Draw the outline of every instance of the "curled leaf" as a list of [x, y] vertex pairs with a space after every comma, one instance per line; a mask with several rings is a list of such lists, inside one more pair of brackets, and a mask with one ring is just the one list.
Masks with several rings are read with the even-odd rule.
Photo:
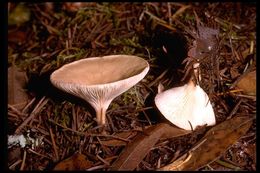
[[250, 95], [256, 95], [256, 72], [255, 70], [248, 73], [245, 73], [239, 80], [236, 86], [241, 89], [242, 89], [245, 94]]
[[158, 170], [168, 170], [166, 171], [173, 170], [196, 170], [212, 162], [220, 156], [233, 144], [243, 135], [246, 133], [252, 124], [252, 118], [248, 120], [248, 117], [235, 117], [228, 120], [214, 127], [206, 133], [204, 137], [188, 152], [172, 163], [161, 168]]
[[185, 130], [174, 127], [164, 123], [159, 123], [161, 124], [154, 125], [144, 130], [143, 133], [139, 133], [130, 143], [128, 143], [126, 147], [115, 162], [111, 165], [111, 170], [134, 170], [137, 166], [144, 158], [150, 150], [158, 141], [161, 138], [172, 137], [170, 138], [181, 136], [190, 133], [190, 131]]

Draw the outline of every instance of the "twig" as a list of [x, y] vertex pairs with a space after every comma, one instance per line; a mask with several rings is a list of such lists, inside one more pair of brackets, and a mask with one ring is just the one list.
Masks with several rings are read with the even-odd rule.
[[225, 162], [221, 160], [216, 160], [215, 162], [221, 165], [222, 166], [223, 166], [230, 169], [236, 170], [240, 170], [242, 169], [238, 167], [231, 164], [227, 162]]
[[73, 41], [75, 37], [75, 35], [77, 28], [77, 23], [76, 23], [73, 29], [71, 40], [71, 47], [73, 42]]
[[72, 106], [72, 118], [73, 116], [72, 125], [72, 129], [75, 130], [76, 130], [78, 126], [77, 123], [77, 115], [76, 115], [74, 106]]
[[245, 98], [249, 99], [253, 99], [251, 100], [256, 101], [256, 96], [245, 95], [241, 94], [237, 94], [236, 96]]
[[177, 13], [174, 13], [171, 17], [172, 20], [175, 20], [177, 16], [184, 12], [184, 11], [192, 6], [188, 5], [187, 6], [183, 6], [179, 8], [176, 12]]
[[97, 153], [96, 157], [102, 162], [107, 165], [110, 165], [109, 162], [108, 163], [105, 159], [101, 158]]
[[55, 141], [52, 131], [51, 127], [49, 130], [50, 134], [53, 147], [56, 158], [55, 162], [56, 161], [60, 160], [59, 159], [59, 157], [56, 144]]
[[239, 92], [244, 91], [241, 89], [232, 89], [234, 90], [230, 90], [225, 92], [217, 93], [217, 96], [219, 96], [227, 94]]
[[70, 131], [71, 131], [81, 136], [96, 136], [105, 137], [109, 137], [121, 140], [127, 142], [129, 142], [129, 140], [116, 136], [112, 135], [102, 134], [95, 134], [86, 132], [82, 132], [76, 131], [70, 128], [66, 127], [65, 127], [62, 125], [55, 122], [54, 120], [50, 119], [49, 120], [50, 122], [55, 124], [58, 125], [58, 126]]
[[171, 15], [172, 17], [171, 10], [171, 3], [169, 2], [167, 2], [168, 12], [169, 24], [172, 25], [172, 18]]
[[99, 169], [106, 168], [108, 166], [106, 165], [99, 165], [97, 166], [96, 166], [86, 169], [88, 171], [93, 171]]
[[24, 150], [23, 160], [20, 168], [20, 171], [24, 170], [25, 163], [26, 157], [26, 150]]
[[207, 166], [209, 169], [213, 171], [214, 170], [208, 163]]
[[51, 158], [42, 154], [39, 153], [29, 148], [28, 151], [29, 151], [37, 155], [51, 160]]
[[152, 124], [149, 117], [148, 116], [143, 109], [142, 113], [143, 112], [145, 116], [149, 123], [149, 125], [153, 125]]
[[157, 165], [156, 168], [157, 169], [159, 169], [161, 166], [161, 157], [159, 157], [158, 161], [156, 165]]
[[17, 115], [24, 116], [27, 114], [21, 112], [14, 107], [12, 105], [8, 104], [8, 108], [12, 109], [12, 111], [14, 111]]
[[189, 151], [190, 153], [198, 149], [207, 139], [205, 139], [202, 141], [194, 147]]
[[15, 169], [16, 166], [22, 162], [22, 160], [20, 159], [16, 161], [16, 162], [9, 166], [10, 171], [11, 170]]
[[71, 34], [72, 36], [71, 32], [71, 28], [69, 26], [68, 31], [68, 48], [72, 47], [72, 46], [71, 40], [72, 42], [71, 38]]
[[168, 23], [154, 15], [147, 10], [144, 12], [152, 18], [152, 19], [157, 20], [159, 25], [163, 26], [173, 31], [176, 31], [176, 28], [174, 28], [171, 26], [167, 24]]
[[24, 108], [22, 111], [22, 113], [26, 113], [24, 112], [30, 107], [28, 106], [32, 106], [31, 105], [36, 99], [36, 97], [34, 97]]
[[215, 21], [216, 22], [225, 27], [229, 24], [230, 24], [236, 28], [240, 30], [241, 28], [239, 25], [231, 23], [225, 20], [221, 19], [217, 17], [214, 17], [209, 14], [209, 12], [205, 12], [205, 16], [209, 18], [213, 18]]
[[149, 88], [155, 84], [156, 83], [163, 78], [168, 71], [168, 69], [166, 70], [152, 82], [148, 85]]
[[38, 103], [27, 119], [15, 130], [15, 134], [19, 134], [20, 133], [22, 128], [30, 121], [34, 118], [35, 118], [35, 116], [42, 108], [48, 101], [48, 99], [45, 100], [45, 95]]
[[109, 113], [108, 115], [107, 113], [107, 120], [109, 121], [109, 125], [110, 124], [113, 131], [116, 131], [116, 129], [112, 120]]
[[232, 118], [233, 115], [236, 114], [237, 111], [239, 107], [243, 100], [244, 99], [240, 99], [233, 109], [230, 113], [227, 118], [228, 119]]

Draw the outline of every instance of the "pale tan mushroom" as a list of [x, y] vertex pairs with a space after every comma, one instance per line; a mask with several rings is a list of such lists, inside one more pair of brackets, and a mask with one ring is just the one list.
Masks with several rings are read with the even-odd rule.
[[113, 99], [121, 94], [126, 91], [141, 80], [142, 80], [149, 70], [149, 65], [147, 61], [141, 58], [136, 56], [124, 55], [112, 55], [108, 56], [88, 58], [82, 59], [65, 65], [59, 69], [53, 72], [50, 78], [52, 83], [57, 87], [69, 93], [79, 97], [83, 99], [92, 105], [96, 112], [96, 120], [99, 125], [105, 125], [106, 119], [106, 111], [110, 104]]
[[158, 93], [155, 98], [155, 103], [160, 112], [162, 113], [165, 118], [175, 125], [186, 130], [191, 130], [196, 128], [197, 126], [208, 125], [208, 126], [215, 125], [216, 121], [214, 112], [208, 96], [204, 91], [199, 85], [195, 85], [192, 79], [189, 83], [179, 87], [172, 88], [168, 90]]

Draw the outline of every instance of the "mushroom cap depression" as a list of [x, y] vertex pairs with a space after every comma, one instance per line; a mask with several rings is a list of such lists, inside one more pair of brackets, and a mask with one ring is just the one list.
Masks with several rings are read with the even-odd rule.
[[54, 86], [67, 92], [83, 99], [90, 103], [96, 110], [101, 108], [106, 110], [113, 99], [121, 94], [143, 79], [149, 70], [149, 65], [147, 61], [139, 57], [130, 55], [111, 55], [109, 56], [87, 58], [72, 62], [63, 66], [59, 69], [53, 72], [50, 79]]
[[184, 85], [180, 87], [175, 87], [157, 94], [155, 98], [155, 103], [160, 112], [162, 113], [165, 118], [175, 125], [186, 130], [194, 129], [198, 126], [201, 126], [207, 124], [208, 126], [215, 125], [216, 121], [214, 112], [208, 96], [200, 86], [198, 85], [195, 86], [192, 82]]

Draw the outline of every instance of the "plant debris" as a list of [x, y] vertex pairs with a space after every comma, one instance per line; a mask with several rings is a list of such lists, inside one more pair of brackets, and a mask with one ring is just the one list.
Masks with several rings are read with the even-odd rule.
[[240, 137], [246, 133], [252, 124], [252, 119], [241, 117], [235, 117], [228, 120], [214, 127], [208, 131], [202, 139], [198, 141], [196, 145], [187, 153], [183, 156], [182, 156], [177, 160], [170, 164], [160, 169], [161, 170], [196, 170], [212, 162], [223, 153], [227, 150], [228, 147], [236, 142]]
[[[161, 123], [169, 123], [165, 118], [161, 116], [154, 103], [154, 98], [157, 92], [159, 82], [167, 89], [184, 85], [191, 76], [188, 67], [193, 68], [193, 63], [188, 63], [185, 69], [185, 60], [189, 55], [197, 60], [197, 55], [202, 53], [206, 57], [199, 60], [200, 87], [208, 94], [216, 117], [216, 128], [219, 124], [234, 120], [238, 117], [244, 117], [246, 122], [256, 115], [256, 95], [249, 95], [248, 88], [244, 88], [238, 83], [247, 73], [256, 70], [256, 3], [252, 2], [248, 3], [236, 2], [215, 3], [197, 2], [193, 3], [169, 2], [140, 2], [130, 3], [126, 2], [74, 3], [63, 2], [55, 3], [48, 2], [44, 3], [8, 2], [8, 68], [18, 68], [27, 78], [11, 78], [8, 82], [8, 97], [12, 98], [15, 104], [23, 104], [25, 99], [29, 100], [19, 109], [13, 106], [13, 102], [8, 102], [8, 135], [27, 135], [29, 130], [31, 139], [42, 139], [43, 144], [32, 147], [26, 145], [25, 147], [13, 146], [8, 149], [7, 169], [14, 170], [53, 170], [57, 164], [78, 153], [92, 163], [78, 168], [74, 163], [62, 169], [74, 169], [108, 171], [132, 141], [142, 132]], [[85, 58], [112, 55], [116, 54], [136, 55], [148, 61], [150, 68], [149, 72], [143, 80], [129, 90], [114, 99], [107, 112], [107, 128], [104, 134], [99, 133], [99, 127], [95, 122], [95, 110], [81, 99], [60, 91], [53, 86], [50, 81], [50, 74], [62, 66], [71, 62]], [[178, 159], [189, 152], [210, 130], [204, 126], [196, 129], [189, 134], [171, 138], [167, 136], [163, 138], [156, 137], [133, 168], [138, 171], [149, 170], [156, 170]], [[224, 153], [217, 153], [218, 159], [199, 168], [199, 170], [256, 170], [256, 123], [254, 119], [247, 132], [238, 140], [233, 139], [232, 144]], [[204, 45], [217, 45], [212, 53], [202, 44], [198, 44], [198, 38], [210, 36], [213, 32], [214, 40]], [[255, 83], [256, 78], [250, 78], [250, 83]], [[17, 91], [26, 91], [24, 97]], [[83, 160], [76, 160], [76, 165]], [[18, 150], [20, 154], [12, 154]], [[8, 77], [12, 74], [8, 70]], [[22, 96], [22, 100], [15, 97]], [[255, 91], [253, 86], [250, 92]]]
[[137, 135], [126, 147], [122, 152], [117, 159], [111, 166], [111, 170], [134, 170], [136, 167], [143, 159], [149, 151], [160, 138], [172, 138], [181, 136], [190, 133], [190, 131], [177, 128], [164, 123], [160, 123], [160, 124], [155, 125], [148, 128], [142, 132]]

